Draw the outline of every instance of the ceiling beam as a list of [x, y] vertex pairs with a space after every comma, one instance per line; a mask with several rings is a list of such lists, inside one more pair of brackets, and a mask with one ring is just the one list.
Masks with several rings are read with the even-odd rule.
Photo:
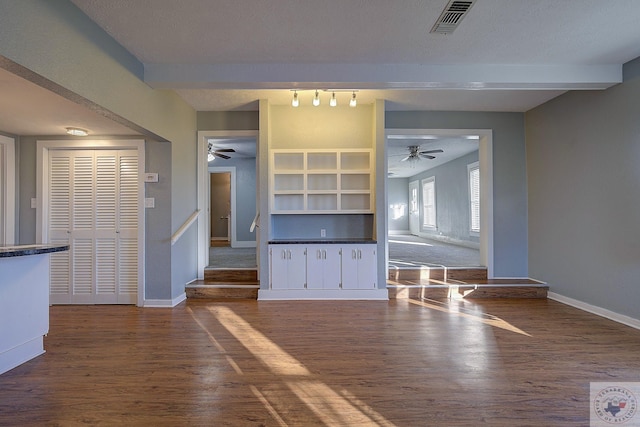
[[582, 90], [605, 89], [622, 82], [622, 65], [439, 65], [405, 64], [299, 64], [145, 64], [144, 81], [152, 87], [167, 89], [285, 89], [300, 88], [365, 89], [443, 89], [492, 90]]

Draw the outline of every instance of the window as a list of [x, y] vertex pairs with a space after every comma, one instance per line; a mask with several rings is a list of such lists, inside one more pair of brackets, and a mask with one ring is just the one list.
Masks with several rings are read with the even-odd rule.
[[419, 212], [418, 205], [418, 195], [417, 182], [415, 183], [416, 187], [417, 188], [412, 188], [411, 191], [410, 200], [410, 213], [412, 214], [416, 214]]
[[435, 177], [430, 177], [422, 181], [422, 191], [423, 213], [423, 227], [428, 228], [436, 228], [436, 211], [435, 188]]
[[475, 162], [467, 166], [468, 170], [469, 191], [470, 209], [470, 230], [472, 233], [476, 233], [480, 232], [480, 176], [479, 163]]

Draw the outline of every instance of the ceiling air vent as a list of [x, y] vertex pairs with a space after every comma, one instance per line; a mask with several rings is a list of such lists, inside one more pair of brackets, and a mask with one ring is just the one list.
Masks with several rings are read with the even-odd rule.
[[476, 0], [469, 0], [465, 1], [459, 0], [453, 0], [449, 2], [431, 30], [431, 33], [448, 34], [452, 33], [454, 31], [465, 16]]

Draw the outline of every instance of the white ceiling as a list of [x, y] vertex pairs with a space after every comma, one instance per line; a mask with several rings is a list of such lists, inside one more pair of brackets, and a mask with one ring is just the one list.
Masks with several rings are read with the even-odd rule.
[[191, 0], [180, 2], [173, 0], [71, 0], [87, 15], [145, 64], [145, 81], [153, 87], [174, 89], [198, 111], [233, 110], [257, 110], [257, 99], [268, 98], [274, 104], [290, 103], [290, 88], [323, 89], [359, 89], [358, 102], [368, 103], [377, 98], [388, 100], [387, 110], [526, 111], [568, 90], [610, 87], [621, 80], [620, 65], [640, 55], [640, 0], [477, 0], [454, 33], [447, 35], [433, 34], [429, 32], [449, 0], [325, 0], [321, 2], [290, 0]]
[[[384, 98], [387, 111], [417, 110], [525, 112], [569, 90], [600, 90], [621, 82], [621, 64], [640, 56], [640, 0], [477, 0], [454, 34], [442, 35], [429, 32], [449, 0], [325, 0], [321, 1], [275, 0], [264, 1], [246, 0], [70, 0], [145, 65], [145, 82], [155, 88], [172, 89], [198, 111], [257, 110], [259, 99], [268, 99], [273, 104], [289, 104], [294, 88], [298, 89], [301, 102], [310, 102], [314, 89], [356, 90], [359, 104]], [[135, 135], [122, 119], [118, 122], [94, 108], [87, 108], [0, 69], [0, 130], [21, 135], [61, 135], [66, 125], [91, 129], [93, 135]], [[389, 143], [390, 151], [405, 150], [411, 141], [396, 140]], [[338, 103], [346, 103], [352, 92], [337, 92]], [[432, 165], [456, 151], [451, 145]], [[327, 105], [330, 94], [322, 92], [322, 103]], [[392, 152], [389, 169], [394, 169]], [[451, 140], [441, 140], [442, 147]]]

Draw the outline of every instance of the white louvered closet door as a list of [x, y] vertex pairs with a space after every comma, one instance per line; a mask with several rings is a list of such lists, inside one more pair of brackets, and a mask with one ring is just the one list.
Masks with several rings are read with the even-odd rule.
[[135, 304], [137, 300], [138, 274], [138, 163], [136, 150], [51, 150], [49, 157], [49, 242], [70, 244], [70, 251], [53, 254], [51, 261], [51, 303], [56, 304]]

